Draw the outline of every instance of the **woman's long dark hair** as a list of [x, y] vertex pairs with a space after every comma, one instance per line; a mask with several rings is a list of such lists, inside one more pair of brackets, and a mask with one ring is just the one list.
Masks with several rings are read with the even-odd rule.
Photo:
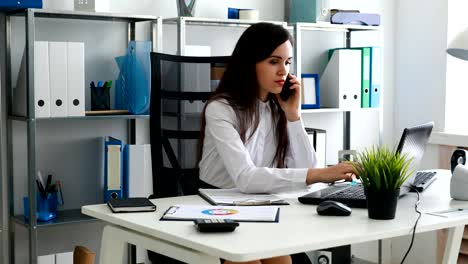
[[[239, 126], [240, 132], [240, 136], [244, 144], [249, 140], [258, 127], [259, 121], [259, 111], [257, 101], [260, 91], [256, 71], [256, 64], [264, 60], [270, 56], [277, 47], [289, 40], [293, 44], [292, 38], [288, 31], [282, 26], [269, 23], [258, 23], [249, 27], [242, 35], [238, 41], [218, 86], [213, 95], [206, 104], [202, 113], [200, 155], [201, 159], [204, 140], [206, 123], [205, 112], [206, 107], [210, 102], [224, 98], [235, 111]], [[278, 144], [274, 160], [278, 168], [285, 168], [285, 158], [289, 145], [287, 129], [287, 119], [276, 98], [273, 94], [268, 94], [268, 100], [271, 108], [273, 122], [277, 124], [275, 133]], [[252, 128], [250, 135], [246, 135], [249, 128]]]

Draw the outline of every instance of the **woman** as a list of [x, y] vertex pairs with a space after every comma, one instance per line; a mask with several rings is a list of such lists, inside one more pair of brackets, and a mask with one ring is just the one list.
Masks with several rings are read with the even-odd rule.
[[[199, 165], [202, 187], [235, 188], [247, 193], [270, 193], [306, 189], [307, 185], [318, 182], [332, 182], [343, 179], [350, 180], [353, 170], [351, 165], [342, 163], [328, 168], [314, 168], [316, 164], [315, 152], [310, 144], [301, 119], [300, 110], [300, 81], [294, 76], [290, 74], [293, 93], [285, 102], [278, 96], [289, 73], [293, 51], [293, 41], [288, 31], [281, 26], [268, 23], [258, 23], [248, 28], [239, 39], [218, 87], [204, 109], [202, 123], [202, 153]], [[289, 255], [265, 260], [256, 261], [251, 263], [292, 263]]]

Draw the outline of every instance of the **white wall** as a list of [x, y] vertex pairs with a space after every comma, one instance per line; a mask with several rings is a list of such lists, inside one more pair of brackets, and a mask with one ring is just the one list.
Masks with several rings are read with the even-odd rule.
[[[394, 107], [395, 139], [399, 137], [404, 127], [431, 120], [435, 121], [435, 130], [441, 130], [444, 126], [446, 57], [445, 53], [447, 40], [447, 0], [431, 1], [416, 0], [410, 1], [398, 0], [396, 4], [395, 29], [395, 74]], [[436, 263], [436, 231], [417, 235], [412, 251], [407, 259], [407, 263]], [[393, 239], [392, 258], [392, 264], [400, 261], [406, 250], [410, 240], [409, 236]], [[421, 168], [436, 168], [438, 164], [438, 147], [429, 145], [422, 163]]]

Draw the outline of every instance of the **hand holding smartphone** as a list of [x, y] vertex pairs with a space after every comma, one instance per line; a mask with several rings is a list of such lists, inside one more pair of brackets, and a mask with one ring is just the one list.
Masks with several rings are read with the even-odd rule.
[[282, 91], [280, 92], [280, 96], [283, 101], [287, 101], [290, 96], [291, 96], [294, 91], [295, 90], [291, 90], [290, 88], [293, 84], [290, 82], [291, 78], [289, 74], [288, 75], [282, 88]]

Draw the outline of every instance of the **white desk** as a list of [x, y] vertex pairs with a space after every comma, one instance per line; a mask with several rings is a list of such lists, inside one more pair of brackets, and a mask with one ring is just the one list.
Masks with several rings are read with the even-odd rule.
[[[316, 206], [300, 204], [296, 199], [291, 200], [291, 205], [281, 207], [279, 223], [243, 223], [232, 233], [205, 234], [197, 232], [191, 221], [159, 221], [162, 214], [170, 206], [176, 204], [205, 204], [204, 200], [197, 196], [190, 196], [152, 200], [157, 206], [157, 212], [149, 213], [113, 214], [105, 204], [84, 206], [82, 213], [110, 223], [104, 228], [101, 247], [101, 263], [121, 263], [126, 242], [143, 247], [188, 263], [219, 264], [219, 258], [235, 261], [247, 261], [319, 249], [383, 239], [411, 234], [417, 215], [414, 209], [417, 194], [411, 193], [399, 199], [395, 220], [373, 220], [368, 218], [366, 209], [354, 209], [350, 217], [328, 217], [316, 215]], [[421, 196], [420, 209], [423, 213], [418, 225], [417, 233], [446, 228], [450, 228], [449, 235], [444, 257], [444, 263], [456, 263], [464, 226], [468, 221], [468, 217], [446, 218], [430, 215], [424, 213], [445, 210], [451, 208], [468, 208], [468, 202], [452, 201], [449, 194], [450, 171], [439, 171], [437, 180]]]

